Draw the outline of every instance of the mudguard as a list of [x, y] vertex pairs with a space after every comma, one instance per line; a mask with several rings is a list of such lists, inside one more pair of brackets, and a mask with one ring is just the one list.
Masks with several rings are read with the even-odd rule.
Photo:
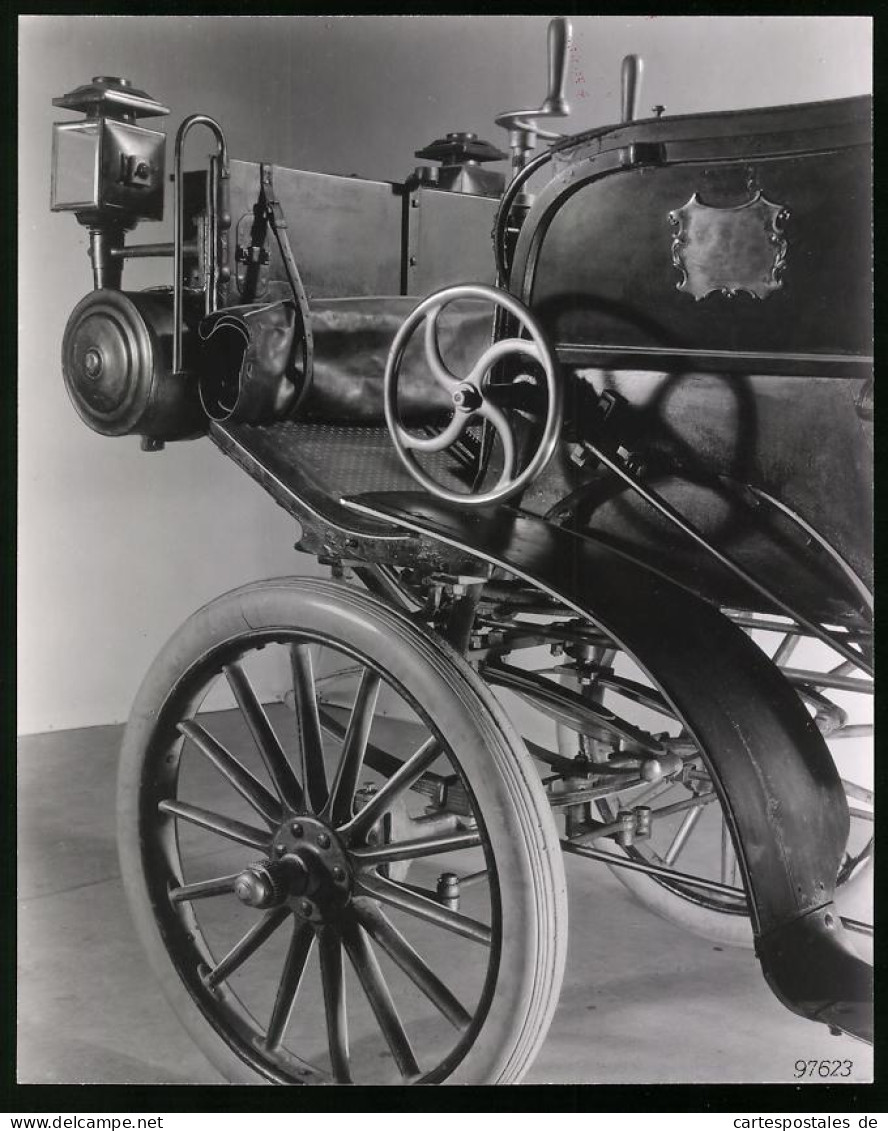
[[489, 565], [500, 567], [545, 591], [603, 628], [637, 661], [682, 717], [691, 721], [731, 829], [748, 894], [757, 954], [772, 992], [791, 1010], [866, 1040], [872, 1040], [872, 970], [851, 948], [833, 901], [836, 875], [848, 833], [849, 817], [842, 785], [825, 742], [791, 687], [764, 654], [716, 608], [614, 549], [521, 512], [500, 507], [470, 511], [415, 493], [368, 494], [342, 501], [350, 509], [458, 548]]

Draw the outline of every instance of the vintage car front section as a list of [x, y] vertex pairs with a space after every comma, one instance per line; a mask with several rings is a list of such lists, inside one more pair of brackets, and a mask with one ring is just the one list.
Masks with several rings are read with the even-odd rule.
[[[872, 693], [870, 100], [864, 99], [636, 121], [640, 60], [624, 59], [621, 124], [563, 136], [569, 22], [555, 19], [548, 30], [548, 93], [537, 108], [504, 112], [511, 176], [485, 168], [507, 155], [473, 133], [454, 130], [415, 151], [423, 165], [392, 183], [232, 158], [222, 123], [192, 113], [174, 136], [174, 240], [128, 244], [136, 224], [163, 215], [164, 135], [138, 123], [167, 109], [123, 78], [100, 77], [54, 102], [85, 117], [54, 128], [52, 205], [88, 229], [94, 289], [73, 308], [62, 344], [63, 378], [77, 413], [97, 433], [141, 436], [144, 450], [206, 435], [299, 523], [298, 547], [332, 568], [334, 583], [285, 578], [257, 582], [210, 602], [181, 627], [147, 673], [124, 739], [119, 798], [121, 858], [129, 902], [149, 959], [175, 1011], [228, 1081], [251, 1082], [377, 1082], [382, 1057], [398, 1083], [519, 1081], [543, 1040], [557, 1000], [566, 943], [563, 851], [635, 876], [641, 901], [702, 936], [755, 947], [767, 982], [791, 1011], [868, 1041], [872, 1035], [872, 972], [847, 939], [872, 930], [841, 908], [844, 892], [865, 879], [872, 857], [872, 791], [841, 776], [826, 739], [862, 736], [836, 697]], [[374, 949], [398, 966], [445, 1035], [424, 1062], [418, 1048], [427, 1031], [400, 1018]], [[343, 969], [353, 966], [382, 1049], [368, 1070], [348, 1041]], [[237, 819], [187, 794], [194, 763], [217, 770], [246, 807]], [[287, 736], [249, 678], [272, 654], [289, 672]], [[434, 971], [389, 915], [441, 932], [453, 981]], [[134, 257], [171, 262], [172, 280], [143, 292], [123, 289], [123, 266]], [[242, 725], [242, 746], [225, 745], [204, 705], [222, 688]], [[187, 858], [195, 829], [235, 854], [224, 876]], [[718, 815], [719, 839], [692, 869], [677, 862], [705, 813]], [[295, 1004], [312, 954], [318, 954], [317, 1027], [307, 1036]], [[291, 937], [271, 992], [251, 959], [288, 931]], [[185, 169], [185, 142], [194, 129], [212, 136], [214, 152], [204, 167]], [[400, 711], [423, 741], [410, 750], [380, 737]], [[800, 640], [826, 652], [820, 671], [789, 663]], [[471, 1003], [459, 997], [464, 972], [477, 972]], [[544, 168], [551, 178], [534, 197], [527, 183]], [[504, 689], [518, 698], [514, 719], [496, 696]], [[778, 636], [768, 653], [744, 632]], [[242, 990], [255, 973], [259, 1008]]]

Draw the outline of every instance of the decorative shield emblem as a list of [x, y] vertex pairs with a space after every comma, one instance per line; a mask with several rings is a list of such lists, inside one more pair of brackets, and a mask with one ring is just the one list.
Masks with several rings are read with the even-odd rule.
[[676, 288], [689, 293], [698, 301], [714, 291], [732, 298], [742, 291], [760, 300], [782, 287], [781, 273], [786, 264], [787, 246], [781, 227], [790, 214], [785, 207], [767, 200], [759, 190], [752, 199], [736, 207], [722, 208], [705, 205], [695, 192], [685, 205], [669, 213], [669, 219], [675, 230], [672, 245], [673, 263], [683, 275]]

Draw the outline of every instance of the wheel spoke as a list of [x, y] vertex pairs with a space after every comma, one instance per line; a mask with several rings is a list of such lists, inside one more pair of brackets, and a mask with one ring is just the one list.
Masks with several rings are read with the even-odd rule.
[[281, 804], [253, 775], [248, 769], [244, 766], [203, 727], [192, 721], [184, 721], [178, 724], [178, 730], [189, 739], [219, 770], [237, 792], [241, 794], [272, 827], [280, 822], [282, 815]]
[[446, 366], [441, 355], [437, 337], [437, 320], [443, 307], [439, 305], [430, 309], [427, 314], [424, 335], [424, 343], [426, 359], [434, 377], [441, 386], [449, 391], [460, 383], [460, 379]]
[[377, 875], [362, 874], [357, 877], [355, 883], [356, 891], [456, 934], [489, 946], [492, 939], [492, 932], [490, 927], [472, 918], [450, 910], [436, 901], [406, 889], [401, 885]]
[[850, 676], [828, 674], [806, 669], [787, 668], [783, 667], [782, 671], [785, 678], [794, 685], [809, 685], [822, 689], [831, 689], [856, 692], [861, 694], [872, 695], [874, 691], [873, 681]]
[[287, 907], [280, 907], [268, 911], [234, 946], [214, 968], [208, 972], [204, 980], [207, 986], [211, 988], [224, 980], [237, 969], [261, 946], [265, 943], [291, 913]]
[[365, 865], [377, 865], [397, 861], [410, 860], [476, 846], [482, 842], [479, 833], [465, 833], [463, 834], [446, 834], [433, 837], [391, 842], [377, 847], [356, 848], [352, 850], [352, 856]]
[[351, 818], [354, 795], [363, 766], [380, 688], [380, 678], [374, 673], [365, 669], [362, 674], [351, 715], [345, 735], [339, 764], [326, 809], [335, 827]]
[[[363, 764], [387, 778], [392, 777], [404, 764], [402, 760], [371, 742], [367, 742]], [[442, 790], [446, 789], [451, 779], [435, 772], [428, 771], [410, 787], [439, 801]], [[340, 740], [344, 739], [347, 728], [320, 705], [319, 713], [322, 729]]]
[[354, 909], [359, 921], [375, 941], [456, 1028], [462, 1030], [470, 1024], [471, 1016], [449, 989], [435, 974], [403, 935], [393, 925], [376, 905], [368, 900], [355, 900]]
[[773, 662], [778, 666], [782, 666], [788, 662], [800, 642], [801, 638], [797, 633], [786, 633], [777, 648], [772, 658]]
[[238, 662], [224, 667], [224, 673], [281, 800], [297, 811], [303, 807], [303, 794], [292, 768], [245, 671]]
[[187, 902], [233, 892], [239, 873], [179, 886], [170, 889], [169, 896], [173, 903]]
[[356, 841], [368, 831], [400, 794], [411, 787], [440, 754], [442, 745], [433, 735], [420, 746], [384, 784], [368, 802], [339, 832], [352, 841]]
[[324, 927], [319, 933], [319, 955], [324, 997], [329, 1049], [334, 1079], [338, 1083], [351, 1083], [344, 976], [341, 940], [330, 927]]
[[522, 353], [534, 360], [538, 365], [543, 365], [537, 345], [529, 339], [509, 338], [500, 340], [487, 347], [482, 355], [475, 363], [466, 379], [468, 383], [473, 384], [481, 388], [485, 377], [498, 362], [516, 353]]
[[295, 921], [292, 935], [282, 974], [265, 1037], [265, 1048], [271, 1051], [279, 1047], [283, 1038], [303, 976], [314, 938], [313, 928], [305, 921]]
[[514, 437], [507, 418], [502, 410], [489, 402], [484, 402], [478, 411], [481, 416], [493, 426], [500, 439], [503, 449], [503, 469], [496, 487], [501, 486], [513, 478], [515, 474], [516, 453]]
[[270, 838], [267, 832], [241, 822], [187, 803], [170, 800], [163, 800], [157, 805], [160, 811], [173, 815], [236, 842], [264, 851], [269, 848]]
[[409, 1041], [375, 956], [360, 926], [352, 919], [343, 922], [343, 942], [384, 1037], [394, 1058], [402, 1077], [406, 1080], [415, 1078], [420, 1075], [420, 1070]]
[[723, 884], [731, 886], [736, 885], [736, 874], [737, 862], [730, 836], [727, 821], [722, 818], [721, 825], [721, 862], [720, 879]]
[[841, 779], [843, 787], [847, 796], [864, 802], [870, 805], [874, 805], [874, 792], [846, 779]]
[[666, 852], [663, 857], [664, 862], [668, 865], [674, 864], [687, 842], [694, 828], [702, 815], [704, 805], [697, 805], [687, 812]]
[[314, 812], [321, 812], [328, 798], [321, 731], [314, 685], [313, 668], [309, 645], [297, 644], [290, 648], [296, 721], [302, 764], [303, 787], [308, 801]]

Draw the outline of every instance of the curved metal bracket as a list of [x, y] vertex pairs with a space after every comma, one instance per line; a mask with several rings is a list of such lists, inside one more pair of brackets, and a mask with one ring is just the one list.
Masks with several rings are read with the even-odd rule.
[[173, 373], [181, 372], [182, 360], [183, 306], [183, 271], [184, 189], [182, 175], [182, 160], [185, 138], [195, 125], [205, 125], [213, 134], [217, 143], [217, 157], [211, 168], [211, 180], [209, 202], [210, 240], [206, 304], [206, 314], [212, 313], [216, 308], [216, 287], [218, 272], [217, 262], [220, 214], [219, 203], [221, 182], [227, 182], [229, 175], [227, 146], [221, 126], [211, 117], [201, 114], [192, 114], [182, 122], [177, 132], [175, 142], [174, 175], [175, 206], [174, 213], [173, 348]]

